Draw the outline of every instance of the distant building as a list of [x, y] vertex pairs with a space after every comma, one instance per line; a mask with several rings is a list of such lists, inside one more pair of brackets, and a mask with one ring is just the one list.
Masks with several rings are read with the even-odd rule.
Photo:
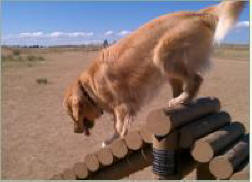
[[103, 43], [103, 48], [107, 48], [109, 45], [107, 39], [105, 39]]

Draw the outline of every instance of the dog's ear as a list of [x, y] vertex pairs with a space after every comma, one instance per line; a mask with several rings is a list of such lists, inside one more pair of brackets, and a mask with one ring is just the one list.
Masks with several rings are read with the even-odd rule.
[[83, 94], [83, 89], [81, 84], [80, 81], [77, 81], [74, 85], [73, 87], [71, 101], [72, 99], [72, 106], [73, 116], [76, 121], [78, 121], [80, 118], [79, 119], [80, 105], [83, 98], [84, 92]]

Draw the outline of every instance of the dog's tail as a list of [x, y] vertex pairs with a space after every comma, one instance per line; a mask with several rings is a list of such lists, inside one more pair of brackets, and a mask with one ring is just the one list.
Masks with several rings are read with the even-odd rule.
[[219, 19], [215, 30], [214, 37], [214, 42], [218, 42], [217, 43], [224, 39], [225, 36], [230, 30], [237, 21], [239, 16], [243, 9], [246, 3], [246, 1], [232, 1], [224, 0], [226, 1], [222, 2], [215, 7], [206, 9], [205, 10], [206, 13], [212, 13], [218, 16], [218, 20]]

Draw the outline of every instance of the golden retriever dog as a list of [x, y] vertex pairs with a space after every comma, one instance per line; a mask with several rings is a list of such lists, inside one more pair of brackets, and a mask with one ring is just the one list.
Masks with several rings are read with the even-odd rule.
[[240, 13], [244, 6], [245, 2], [239, 1], [224, 1], [214, 7], [212, 7], [195, 12], [180, 12], [164, 15], [147, 23], [117, 43], [101, 51], [87, 70], [82, 73], [66, 91], [64, 99], [64, 105], [74, 122], [74, 131], [78, 133], [84, 133], [89, 136], [89, 130], [88, 123], [92, 122], [103, 114], [103, 110], [112, 114], [114, 118], [114, 135], [104, 142], [103, 146], [109, 144], [116, 138], [125, 136], [127, 132], [129, 125], [134, 119], [134, 117], [143, 105], [147, 103], [156, 95], [163, 84], [170, 83], [173, 91], [173, 98], [169, 102], [169, 107], [179, 103], [188, 103], [196, 96], [203, 79], [201, 75], [208, 66], [209, 62], [209, 58], [214, 42], [220, 41], [236, 22]]

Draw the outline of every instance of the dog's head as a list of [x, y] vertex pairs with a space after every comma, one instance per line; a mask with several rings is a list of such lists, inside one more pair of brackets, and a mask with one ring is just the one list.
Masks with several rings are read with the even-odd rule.
[[74, 132], [77, 133], [84, 133], [87, 137], [90, 133], [89, 130], [94, 124], [94, 120], [101, 116], [103, 112], [93, 100], [85, 89], [80, 82], [81, 81], [76, 81], [74, 84], [69, 87], [68, 88], [65, 93], [63, 105], [69, 115], [70, 115], [74, 122]]

